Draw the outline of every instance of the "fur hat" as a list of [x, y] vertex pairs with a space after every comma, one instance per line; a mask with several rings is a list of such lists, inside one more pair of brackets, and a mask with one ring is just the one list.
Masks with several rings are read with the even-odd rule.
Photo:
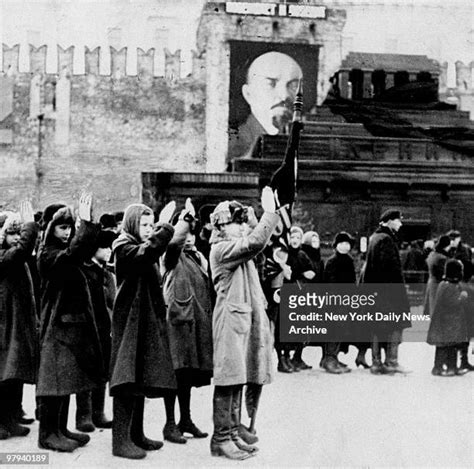
[[60, 209], [66, 207], [64, 204], [52, 204], [48, 206], [47, 206], [43, 212], [43, 213], [40, 225], [42, 230], [46, 230], [47, 227], [49, 223], [52, 219], [56, 212]]
[[[19, 215], [17, 214], [18, 216], [7, 226], [5, 230], [5, 234], [16, 234], [20, 233], [22, 227], [22, 223]], [[5, 223], [10, 215], [13, 215], [13, 212], [4, 212], [0, 213], [0, 229], [4, 227]]]
[[453, 281], [458, 281], [462, 280], [463, 276], [463, 264], [459, 260], [455, 259], [451, 259], [446, 262], [445, 266], [445, 270], [444, 277], [446, 280]]
[[342, 232], [337, 233], [334, 239], [333, 246], [334, 248], [339, 244], [344, 242], [348, 242], [350, 244], [351, 248], [353, 247], [355, 243], [355, 239], [348, 233], [344, 231], [340, 231]]
[[402, 214], [400, 210], [396, 209], [388, 209], [383, 212], [380, 218], [380, 223], [385, 223], [389, 221], [389, 220], [402, 219]]
[[240, 203], [234, 200], [235, 201], [225, 201], [218, 204], [210, 216], [210, 221], [213, 226], [216, 227], [220, 225], [229, 223], [233, 222], [238, 223], [244, 223], [248, 221], [247, 212], [247, 208]]

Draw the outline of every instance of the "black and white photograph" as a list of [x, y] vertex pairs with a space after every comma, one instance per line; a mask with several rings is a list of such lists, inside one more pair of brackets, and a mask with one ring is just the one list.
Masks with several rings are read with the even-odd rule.
[[0, 0], [0, 465], [65, 468], [239, 467], [291, 468], [474, 467], [474, 2], [465, 0]]

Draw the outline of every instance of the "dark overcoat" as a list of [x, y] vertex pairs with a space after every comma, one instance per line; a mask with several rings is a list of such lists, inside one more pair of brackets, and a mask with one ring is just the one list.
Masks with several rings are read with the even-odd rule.
[[444, 269], [448, 256], [440, 250], [430, 252], [426, 261], [428, 268], [429, 276], [426, 288], [424, 307], [424, 315], [433, 315], [435, 299], [438, 286], [443, 277]]
[[107, 298], [110, 293], [109, 289], [113, 288], [115, 293], [114, 280], [111, 273], [107, 271], [106, 266], [105, 267], [92, 260], [85, 263], [83, 267], [83, 271], [87, 279], [91, 296], [95, 320], [101, 345], [105, 371], [109, 369], [111, 342], [111, 311], [109, 312], [107, 302]]
[[460, 296], [462, 290], [460, 284], [444, 280], [438, 286], [436, 295], [433, 314], [431, 320], [427, 338], [427, 342], [431, 345], [440, 346], [448, 346], [460, 344], [468, 341], [468, 337], [465, 311], [466, 299]]
[[174, 233], [173, 227], [168, 224], [158, 224], [153, 233], [146, 242], [140, 243], [130, 235], [123, 233], [114, 243], [115, 267], [117, 283], [117, 295], [113, 310], [112, 327], [112, 344], [110, 374], [110, 394], [115, 395], [121, 392], [143, 394], [149, 397], [161, 397], [169, 390], [176, 389], [176, 380], [170, 352], [166, 320], [166, 309], [162, 293], [160, 272], [158, 263]]
[[36, 383], [39, 352], [37, 316], [33, 285], [27, 262], [33, 251], [38, 232], [36, 223], [27, 223], [22, 226], [20, 241], [16, 247], [0, 247], [0, 381], [15, 379], [30, 384]]
[[90, 390], [105, 383], [106, 375], [103, 365], [102, 353], [93, 311], [90, 292], [86, 277], [82, 269], [85, 260], [90, 259], [96, 247], [95, 243], [100, 227], [93, 223], [83, 221], [68, 248], [51, 234], [54, 224], [54, 218], [47, 228], [45, 240], [38, 253], [38, 268], [42, 280], [41, 291], [41, 303], [42, 307], [40, 339], [41, 343], [40, 362], [37, 389], [37, 396], [63, 396]]
[[[373, 234], [370, 238], [368, 247], [366, 263], [362, 280], [363, 283], [386, 284], [393, 284], [388, 288], [381, 287], [378, 295], [376, 304], [384, 314], [392, 312], [398, 314], [411, 312], [406, 291], [396, 235], [392, 230], [384, 226], [380, 226]], [[411, 321], [403, 319], [399, 321], [393, 320], [387, 320], [378, 322], [372, 321], [372, 331], [381, 338], [390, 334], [397, 330], [400, 330], [411, 327]]]
[[212, 345], [212, 310], [207, 260], [196, 250], [183, 249], [189, 226], [188, 221], [180, 221], [176, 224], [173, 238], [169, 244], [164, 257], [164, 267], [165, 271], [163, 292], [167, 309], [166, 315], [173, 366], [175, 370], [188, 369], [191, 380], [189, 384], [196, 386], [204, 384], [210, 384], [213, 366]]
[[324, 269], [323, 280], [324, 283], [341, 283], [354, 284], [356, 281], [355, 267], [353, 258], [348, 254], [342, 254], [336, 251], [326, 262]]

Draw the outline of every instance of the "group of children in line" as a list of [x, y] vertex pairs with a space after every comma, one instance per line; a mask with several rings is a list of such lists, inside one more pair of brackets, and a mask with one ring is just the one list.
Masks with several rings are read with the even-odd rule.
[[[153, 211], [143, 204], [132, 204], [122, 213], [103, 215], [98, 224], [92, 220], [92, 195], [84, 194], [80, 197], [77, 220], [70, 208], [61, 204], [51, 205], [36, 219], [30, 202], [21, 202], [19, 212], [0, 213], [0, 439], [28, 435], [31, 420], [26, 418], [21, 405], [23, 384], [36, 384], [37, 414], [40, 422], [38, 444], [40, 448], [70, 452], [91, 440], [85, 433], [97, 428], [112, 428], [112, 451], [115, 456], [141, 460], [147, 451], [160, 449], [164, 443], [148, 439], [143, 433], [144, 397], [164, 397], [167, 421], [162, 432], [166, 440], [180, 444], [186, 443], [184, 432], [201, 439], [208, 436], [192, 422], [190, 410], [191, 388], [210, 384], [211, 376], [216, 376], [216, 343], [218, 323], [212, 323], [216, 299], [221, 308], [229, 308], [228, 302], [219, 300], [227, 276], [243, 269], [242, 283], [254, 275], [248, 265], [254, 265], [266, 298], [268, 319], [274, 324], [279, 371], [289, 373], [310, 368], [302, 359], [303, 344], [294, 346], [281, 342], [279, 336], [279, 290], [284, 282], [356, 283], [355, 264], [350, 254], [355, 240], [346, 232], [337, 233], [333, 243], [334, 253], [324, 264], [322, 260], [318, 233], [292, 226], [286, 243], [278, 229], [274, 230], [274, 206], [259, 225], [253, 214], [263, 245], [244, 244], [252, 232], [246, 207], [245, 221], [235, 217], [243, 211], [243, 206], [215, 209], [210, 221], [211, 244], [221, 241], [212, 237], [225, 235], [219, 249], [224, 249], [220, 265], [211, 255], [211, 264], [196, 247], [196, 212], [189, 198], [180, 214], [173, 218], [177, 206], [173, 201], [163, 208], [156, 224]], [[434, 376], [460, 375], [474, 368], [467, 363], [473, 297], [460, 261], [448, 258], [449, 236], [441, 236], [434, 252], [429, 256], [428, 311], [432, 318], [427, 342], [436, 346]], [[242, 385], [228, 402], [239, 407], [235, 433], [225, 434], [216, 430], [211, 445], [212, 453], [240, 460], [256, 452], [255, 438], [240, 422]], [[341, 374], [351, 370], [337, 359], [339, 353], [348, 349], [349, 343], [325, 343], [320, 366], [330, 373]], [[220, 384], [214, 397], [215, 423], [223, 420], [216, 412], [226, 400], [226, 392], [235, 385]], [[67, 427], [70, 397], [76, 395], [76, 427], [81, 433], [70, 431]], [[106, 419], [104, 408], [107, 381], [113, 398], [113, 421]], [[360, 350], [355, 364], [368, 368], [364, 357], [369, 344], [354, 344]], [[248, 325], [235, 323], [231, 331], [243, 334]], [[176, 424], [174, 410], [177, 397], [182, 418]], [[217, 360], [225, 368], [231, 357], [221, 356]], [[219, 382], [227, 383], [218, 365]], [[239, 233], [226, 232], [236, 223]], [[457, 351], [461, 349], [461, 366], [457, 365]], [[272, 206], [269, 193], [265, 195], [267, 206]], [[256, 297], [255, 303], [261, 306], [265, 300]], [[230, 316], [236, 319], [244, 318], [231, 311]], [[265, 384], [267, 378], [250, 382]], [[239, 309], [237, 298], [233, 307]]]

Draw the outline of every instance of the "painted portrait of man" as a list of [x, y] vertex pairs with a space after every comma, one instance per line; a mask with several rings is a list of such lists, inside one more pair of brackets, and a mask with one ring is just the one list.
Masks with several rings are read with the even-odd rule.
[[241, 72], [243, 76], [241, 80], [234, 80], [235, 87], [231, 92], [229, 115], [229, 143], [227, 160], [229, 164], [234, 158], [250, 158], [256, 141], [260, 135], [274, 135], [285, 133], [292, 116], [292, 109], [299, 81], [304, 75], [305, 61], [300, 59], [285, 51], [271, 49], [254, 57], [247, 55], [247, 68]]

